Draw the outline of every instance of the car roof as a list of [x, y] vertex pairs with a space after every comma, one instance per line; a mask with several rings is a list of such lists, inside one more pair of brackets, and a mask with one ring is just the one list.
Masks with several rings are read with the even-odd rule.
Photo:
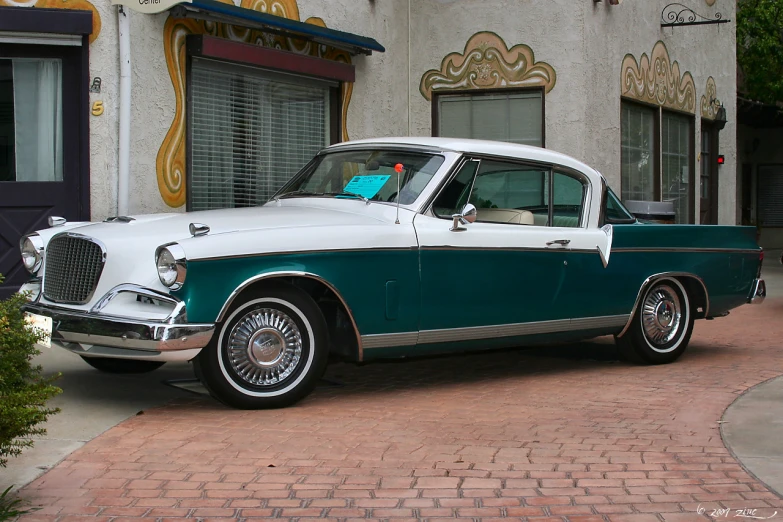
[[544, 148], [505, 142], [456, 138], [434, 137], [387, 137], [344, 142], [330, 146], [327, 150], [332, 150], [357, 146], [378, 144], [379, 145], [400, 145], [420, 147], [463, 153], [511, 157], [516, 159], [529, 160], [565, 166], [576, 170], [601, 176], [596, 170], [584, 163], [570, 156]]

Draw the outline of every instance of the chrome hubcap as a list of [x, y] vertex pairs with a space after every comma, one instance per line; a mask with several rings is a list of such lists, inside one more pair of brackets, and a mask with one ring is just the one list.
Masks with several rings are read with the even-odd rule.
[[256, 386], [271, 386], [283, 382], [297, 367], [302, 357], [302, 340], [299, 328], [289, 316], [279, 310], [263, 308], [254, 310], [244, 315], [235, 325], [230, 333], [228, 345], [228, 360], [236, 375], [246, 382]]
[[[645, 335], [649, 342], [655, 345], [663, 346], [671, 342], [679, 334], [682, 317], [680, 300], [675, 290], [667, 285], [661, 285], [654, 288], [646, 297], [642, 309], [642, 322]], [[670, 351], [674, 347], [668, 349], [656, 351]]]

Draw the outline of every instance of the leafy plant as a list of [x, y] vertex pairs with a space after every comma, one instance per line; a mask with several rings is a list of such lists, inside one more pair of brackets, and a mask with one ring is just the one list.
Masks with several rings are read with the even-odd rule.
[[21, 509], [21, 507], [24, 503], [23, 499], [12, 497], [10, 495], [11, 485], [6, 490], [0, 493], [0, 522], [13, 519], [17, 517], [28, 513], [37, 510], [37, 508]]
[[744, 77], [744, 83], [740, 90], [750, 98], [770, 104], [783, 101], [783, 0], [740, 0], [737, 7], [737, 60]]
[[[38, 426], [51, 415], [57, 413], [59, 409], [46, 407], [46, 401], [60, 392], [52, 383], [60, 374], [44, 378], [41, 366], [32, 364], [32, 359], [40, 353], [34, 344], [43, 338], [41, 332], [28, 327], [22, 307], [27, 301], [28, 296], [21, 294], [16, 294], [4, 301], [0, 301], [0, 468], [6, 466], [8, 457], [19, 455], [24, 448], [31, 447], [34, 442], [31, 437], [45, 434], [45, 429]], [[0, 284], [4, 279], [0, 275]]]

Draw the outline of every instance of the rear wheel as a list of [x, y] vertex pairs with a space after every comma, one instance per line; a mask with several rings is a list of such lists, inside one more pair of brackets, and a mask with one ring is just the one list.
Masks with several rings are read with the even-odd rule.
[[202, 350], [194, 361], [196, 374], [214, 397], [229, 406], [245, 409], [256, 409], [282, 407], [295, 403], [310, 393], [325, 370], [328, 354], [328, 335], [324, 318], [318, 306], [308, 294], [292, 286], [271, 286], [248, 296], [230, 312], [210, 344]]
[[671, 278], [664, 278], [656, 281], [646, 290], [635, 312], [627, 332], [621, 337], [617, 338], [617, 344], [621, 355], [627, 360], [641, 364], [666, 364], [674, 361], [684, 353], [692, 334], [694, 320], [689, 299], [685, 288], [678, 280]]
[[83, 360], [92, 367], [106, 373], [119, 374], [135, 374], [151, 372], [162, 366], [166, 362], [139, 360], [96, 357], [86, 357], [82, 356]]

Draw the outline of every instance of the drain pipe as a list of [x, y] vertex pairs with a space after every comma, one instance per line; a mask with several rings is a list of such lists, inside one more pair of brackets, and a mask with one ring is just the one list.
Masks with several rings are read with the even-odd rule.
[[117, 216], [123, 216], [128, 215], [129, 194], [129, 180], [130, 160], [129, 156], [130, 142], [130, 130], [131, 70], [130, 30], [129, 15], [120, 4], [118, 11], [119, 52], [120, 66], [119, 115], [119, 138], [117, 204]]

